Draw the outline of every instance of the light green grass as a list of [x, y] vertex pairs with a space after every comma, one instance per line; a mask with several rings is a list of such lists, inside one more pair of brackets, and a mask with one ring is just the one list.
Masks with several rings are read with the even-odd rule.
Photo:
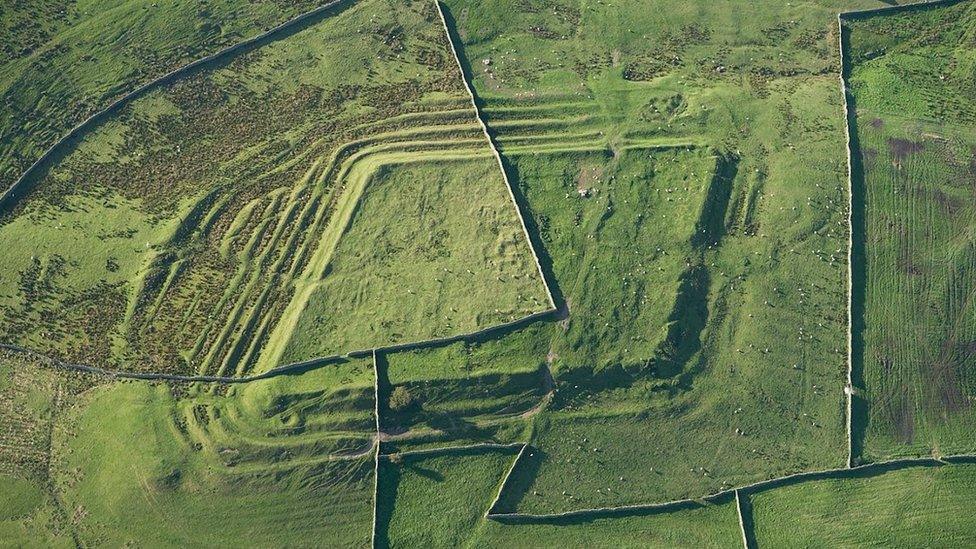
[[[547, 394], [551, 389], [546, 366], [551, 330], [547, 324], [536, 324], [501, 338], [472, 343], [457, 343], [443, 348], [427, 349], [384, 355], [380, 371], [386, 373], [385, 382], [381, 389], [381, 422], [384, 429], [399, 434], [396, 444], [402, 449], [408, 444], [424, 445], [434, 440], [452, 440], [454, 444], [475, 440], [506, 442], [524, 435], [523, 417], [537, 413], [548, 399]], [[399, 411], [391, 410], [388, 404], [389, 394], [398, 387], [406, 387], [414, 402], [413, 406]]]
[[54, 500], [49, 484], [50, 435], [62, 405], [73, 394], [90, 385], [80, 376], [65, 375], [21, 356], [0, 351], [0, 455], [0, 547], [74, 547], [70, 528], [64, 512]]
[[355, 350], [466, 333], [548, 309], [548, 299], [497, 163], [490, 156], [467, 160], [439, 160], [376, 166], [325, 271], [307, 282], [315, 285], [308, 298], [308, 304], [294, 328], [282, 361], [290, 362]]
[[[847, 453], [843, 384], [846, 369], [847, 187], [835, 10], [866, 3], [810, 3], [755, 6], [742, 2], [620, 2], [476, 3], [459, 0], [447, 2], [478, 95], [521, 190], [569, 313], [566, 332], [554, 338], [554, 373], [559, 391], [553, 405], [536, 419], [533, 442], [543, 461], [518, 470], [509, 509], [543, 512], [694, 497], [729, 486], [798, 471], [841, 466]], [[616, 176], [615, 198], [578, 199], [575, 182], [589, 162], [609, 175], [629, 158], [633, 167]], [[670, 166], [658, 155], [641, 166], [636, 157], [643, 148], [688, 145], [722, 159], [718, 170], [685, 154]], [[585, 158], [584, 148], [608, 151], [601, 158]], [[585, 204], [599, 204], [607, 219], [586, 210]], [[707, 184], [715, 171], [720, 174], [707, 201]]]
[[154, 545], [208, 545], [232, 543], [244, 539], [257, 545], [320, 546], [367, 546], [371, 530], [372, 459], [368, 453], [360, 458], [342, 459], [343, 440], [360, 436], [360, 449], [368, 452], [370, 431], [354, 431], [369, 428], [370, 401], [362, 402], [362, 414], [349, 412], [350, 390], [372, 375], [361, 363], [250, 384], [223, 397], [218, 386], [214, 395], [203, 391], [204, 387], [190, 387], [185, 397], [171, 387], [136, 382], [111, 384], [87, 393], [66, 413], [55, 434], [55, 485], [67, 507], [75, 510], [77, 532], [82, 542], [115, 545], [136, 542]]
[[[533, 308], [533, 299], [543, 299], [538, 281], [526, 280], [535, 270], [486, 141], [478, 128], [432, 4], [370, 0], [333, 12], [289, 36], [268, 43], [219, 66], [211, 66], [138, 99], [84, 136], [0, 218], [0, 246], [12, 252], [0, 269], [0, 340], [24, 345], [66, 360], [116, 368], [234, 376], [269, 369], [284, 363], [376, 345], [407, 336], [419, 339], [479, 328]], [[404, 302], [385, 295], [409, 288], [370, 281], [378, 293], [363, 302], [358, 282], [343, 269], [357, 268], [344, 243], [334, 266], [329, 260], [374, 171], [422, 157], [461, 167], [455, 175], [482, 184], [492, 207], [480, 212], [478, 232], [470, 225], [449, 224], [437, 229], [451, 231], [443, 245], [467, 264], [450, 266], [455, 272], [479, 266], [480, 279], [462, 280], [484, 293], [456, 317], [442, 318], [467, 303], [458, 287], [449, 288], [426, 309], [423, 301]], [[330, 336], [303, 324], [295, 348], [282, 358], [310, 298], [308, 323], [339, 319], [333, 306], [375, 325], [372, 332], [355, 323], [329, 324]], [[435, 285], [432, 274], [406, 267], [383, 275], [425, 285], [409, 289], [417, 295]], [[351, 246], [365, 245], [390, 223], [406, 232], [410, 225], [385, 217], [381, 228], [352, 226]], [[379, 207], [399, 212], [409, 206], [394, 201], [417, 197], [392, 195]], [[489, 286], [498, 275], [523, 275], [522, 283]], [[414, 166], [415, 177], [426, 178], [440, 168]], [[337, 274], [312, 296], [327, 267]], [[409, 189], [424, 200], [434, 197], [419, 194], [420, 178]], [[364, 207], [368, 209], [381, 193], [368, 193]], [[466, 214], [478, 213], [475, 202], [466, 202]], [[470, 189], [451, 186], [452, 198]], [[421, 314], [443, 319], [429, 326]], [[434, 226], [412, 226], [418, 233]], [[414, 200], [409, 207], [428, 207]]]
[[505, 524], [487, 520], [472, 542], [471, 547], [548, 548], [553, 547], [624, 548], [729, 548], [741, 546], [741, 537], [734, 503], [726, 503], [645, 516], [637, 516], [559, 521], [553, 524]]
[[956, 547], [971, 546], [976, 540], [976, 529], [970, 511], [972, 499], [976, 493], [976, 468], [972, 465], [952, 465], [940, 467], [904, 469], [868, 476], [808, 482], [751, 495], [756, 540], [760, 546], [777, 547]]

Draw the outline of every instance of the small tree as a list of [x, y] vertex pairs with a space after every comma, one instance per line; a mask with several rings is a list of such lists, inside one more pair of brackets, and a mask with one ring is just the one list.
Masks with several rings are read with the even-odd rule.
[[405, 411], [413, 406], [415, 402], [413, 397], [409, 390], [404, 386], [396, 386], [389, 399], [389, 404], [390, 410], [396, 413], [400, 413]]

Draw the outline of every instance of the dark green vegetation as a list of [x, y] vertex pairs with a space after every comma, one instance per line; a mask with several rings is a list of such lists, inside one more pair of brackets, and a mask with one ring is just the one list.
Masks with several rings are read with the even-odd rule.
[[552, 385], [546, 363], [552, 325], [537, 324], [501, 338], [477, 343], [457, 343], [447, 347], [381, 355], [379, 364], [381, 375], [381, 427], [391, 449], [436, 446], [450, 440], [451, 444], [477, 442], [512, 442], [525, 439], [526, 419], [537, 413], [548, 400]]
[[[372, 0], [339, 10], [297, 32], [184, 77], [131, 103], [66, 149], [61, 160], [17, 192], [0, 216], [0, 246], [6, 253], [0, 269], [0, 338], [71, 361], [130, 370], [239, 375], [361, 348], [467, 332], [549, 307], [546, 296], [499, 170], [477, 125], [433, 4], [420, 1], [404, 5]], [[370, 264], [372, 277], [364, 280], [350, 273], [379, 254], [386, 268]], [[402, 208], [411, 208], [425, 225], [399, 224]], [[481, 201], [457, 208], [465, 192], [477, 191]], [[440, 184], [423, 186], [435, 172]]]
[[7, 0], [0, 10], [0, 189], [5, 190], [51, 145], [72, 127], [137, 86], [189, 62], [258, 34], [316, 6], [317, 2], [306, 0], [283, 2], [275, 0], [209, 0], [205, 2], [182, 0], [159, 2], [152, 0], [99, 1], [85, 0]]
[[380, 503], [377, 547], [660, 547], [733, 547], [741, 543], [734, 503], [691, 507], [673, 512], [619, 517], [610, 519], [565, 520], [552, 524], [508, 524], [482, 518], [513, 458], [511, 453], [494, 450], [458, 452], [449, 455], [392, 457], [391, 461], [381, 461]]
[[751, 497], [756, 540], [761, 547], [965, 547], [976, 543], [976, 527], [973, 523], [971, 509], [973, 499], [976, 495], [976, 465], [952, 465], [948, 466], [913, 468], [887, 472], [873, 476], [858, 476], [805, 483], [764, 492]]
[[483, 523], [482, 518], [515, 457], [514, 452], [483, 451], [439, 456], [393, 456], [391, 460], [382, 460], [380, 465], [379, 504], [377, 523], [377, 547], [457, 547], [469, 544]]
[[854, 324], [857, 329], [855, 365], [863, 383], [856, 435], [863, 436], [863, 458], [869, 460], [908, 455], [945, 455], [976, 451], [976, 416], [973, 412], [973, 399], [976, 395], [976, 7], [970, 1], [955, 5], [856, 20], [848, 24], [851, 66], [849, 80], [856, 108], [857, 167], [855, 180], [863, 221], [859, 271], [865, 291], [854, 299], [864, 320]]

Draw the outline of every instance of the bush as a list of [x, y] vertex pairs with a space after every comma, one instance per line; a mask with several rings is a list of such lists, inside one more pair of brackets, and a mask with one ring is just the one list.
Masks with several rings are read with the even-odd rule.
[[392, 411], [398, 413], [405, 411], [414, 406], [415, 402], [414, 398], [408, 389], [404, 386], [398, 386], [393, 391], [389, 400], [389, 406]]

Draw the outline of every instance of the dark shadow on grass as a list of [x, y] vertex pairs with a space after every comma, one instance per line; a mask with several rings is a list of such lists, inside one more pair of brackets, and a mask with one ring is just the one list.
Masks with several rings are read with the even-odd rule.
[[[845, 84], [845, 100], [847, 104], [847, 121], [850, 140], [851, 198], [852, 196], [851, 227], [853, 236], [851, 244], [851, 316], [850, 320], [852, 336], [851, 381], [854, 388], [864, 388], [864, 373], [865, 347], [864, 343], [866, 288], [866, 245], [865, 241], [866, 227], [865, 177], [864, 166], [858, 135], [855, 97], [847, 90]], [[855, 464], [859, 462], [863, 453], [863, 445], [869, 422], [868, 401], [856, 393], [852, 399], [851, 422], [851, 463]], [[849, 82], [851, 61], [848, 54], [849, 48], [849, 33], [846, 27], [841, 25], [841, 49], [844, 83]]]
[[537, 447], [529, 446], [522, 453], [502, 488], [499, 500], [489, 513], [514, 513], [534, 482], [539, 469], [548, 455]]
[[[539, 260], [543, 276], [550, 289], [555, 306], [559, 312], [559, 316], [564, 317], [568, 312], [564, 295], [559, 286], [554, 274], [552, 259], [540, 238], [540, 232], [531, 208], [519, 183], [520, 179], [517, 167], [511, 163], [498, 144], [496, 133], [486, 122], [486, 127], [489, 138], [496, 149], [500, 154], [502, 167], [512, 185], [512, 190], [515, 197], [516, 205], [523, 218], [533, 247]], [[466, 55], [464, 55], [464, 44], [457, 32], [457, 24], [450, 9], [446, 4], [440, 3], [450, 38], [455, 45], [460, 63], [463, 77], [469, 85], [474, 97], [475, 105], [479, 112], [485, 112], [485, 102], [479, 97], [474, 88], [473, 74]]]
[[634, 517], [647, 517], [661, 515], [665, 515], [676, 512], [707, 508], [716, 505], [728, 504], [733, 501], [734, 495], [726, 494], [720, 497], [713, 498], [708, 502], [692, 500], [687, 500], [657, 505], [609, 508], [594, 510], [585, 510], [568, 512], [561, 515], [544, 517], [528, 515], [513, 515], [492, 517], [492, 519], [505, 524], [545, 524], [558, 526], [585, 525], [600, 519]]
[[401, 473], [398, 465], [381, 461], [379, 465], [379, 475], [376, 498], [376, 509], [375, 542], [374, 547], [385, 548], [390, 546], [389, 529], [395, 506]]
[[753, 514], [753, 508], [751, 499], [747, 493], [739, 493], [739, 499], [741, 503], [740, 507], [742, 522], [742, 527], [745, 538], [745, 544], [747, 549], [755, 549], [758, 545], [755, 535], [755, 522]]

